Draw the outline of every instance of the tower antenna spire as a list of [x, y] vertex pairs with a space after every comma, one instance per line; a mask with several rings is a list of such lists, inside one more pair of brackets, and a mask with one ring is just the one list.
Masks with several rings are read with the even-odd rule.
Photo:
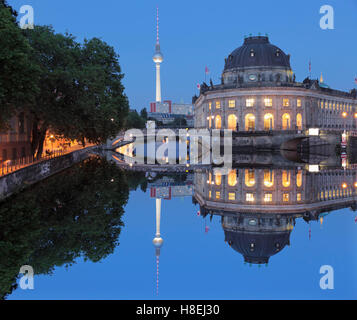
[[160, 69], [160, 65], [163, 61], [163, 56], [161, 52], [159, 40], [159, 16], [158, 7], [157, 7], [156, 28], [156, 39], [155, 52], [153, 58], [153, 60], [156, 66], [156, 101], [157, 103], [161, 103], [161, 86]]
[[158, 45], [159, 41], [159, 10], [157, 6], [157, 15], [156, 20], [157, 24], [156, 29], [157, 33], [156, 31], [157, 34], [155, 35], [157, 36], [156, 38], [156, 42]]

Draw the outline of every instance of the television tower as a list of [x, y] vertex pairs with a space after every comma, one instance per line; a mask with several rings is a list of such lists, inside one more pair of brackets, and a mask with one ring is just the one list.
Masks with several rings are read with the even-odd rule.
[[153, 60], [156, 65], [156, 102], [161, 102], [161, 88], [160, 69], [160, 65], [163, 61], [163, 56], [160, 49], [159, 36], [159, 20], [158, 7], [157, 9], [157, 17], [156, 38], [155, 53], [153, 57]]
[[156, 232], [154, 240], [153, 238], [153, 242], [155, 249], [156, 261], [157, 269], [156, 278], [157, 276], [156, 283], [156, 292], [158, 296], [159, 290], [159, 261], [161, 248], [163, 244], [163, 240], [161, 237], [160, 231], [161, 211], [161, 199], [157, 198], [156, 201]]

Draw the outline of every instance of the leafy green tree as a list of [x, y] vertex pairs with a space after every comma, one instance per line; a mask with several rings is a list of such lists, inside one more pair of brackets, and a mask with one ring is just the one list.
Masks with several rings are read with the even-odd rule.
[[130, 111], [126, 120], [126, 122], [125, 127], [128, 129], [135, 128], [140, 129], [145, 128], [145, 120], [140, 116], [136, 110], [130, 110]]
[[38, 70], [34, 64], [32, 64], [30, 57], [32, 53], [31, 47], [16, 22], [16, 13], [4, 0], [0, 0], [0, 5], [0, 111], [0, 127], [2, 131], [7, 129], [7, 120], [17, 112], [21, 111], [28, 104], [34, 102], [35, 95], [38, 91], [37, 82]]
[[35, 26], [34, 30], [25, 30], [26, 35], [33, 50], [33, 63], [39, 67], [40, 73], [39, 85], [40, 90], [36, 97], [35, 103], [30, 108], [33, 119], [32, 142], [32, 150], [33, 154], [41, 155], [43, 150], [43, 144], [46, 134], [49, 129], [56, 134], [69, 139], [75, 139], [84, 142], [85, 138], [91, 143], [101, 143], [117, 133], [123, 127], [128, 111], [128, 100], [124, 93], [122, 82], [123, 75], [118, 61], [119, 57], [111, 46], [96, 38], [84, 41], [82, 45], [75, 41], [74, 35], [55, 33], [52, 27], [46, 26]]
[[146, 121], [148, 118], [148, 114], [146, 108], [143, 108], [140, 112], [140, 116]]

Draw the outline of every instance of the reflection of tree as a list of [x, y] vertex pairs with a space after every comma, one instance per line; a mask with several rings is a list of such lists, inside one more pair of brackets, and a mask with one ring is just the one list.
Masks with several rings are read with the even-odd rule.
[[111, 254], [119, 243], [118, 238], [123, 224], [121, 220], [129, 195], [129, 189], [136, 189], [143, 181], [142, 173], [132, 173], [128, 176], [114, 165], [98, 158], [93, 158], [71, 168], [34, 186], [30, 189], [0, 204], [0, 297], [4, 297], [16, 287], [16, 277], [21, 266], [27, 264], [33, 266], [36, 274], [50, 274], [56, 266], [69, 265], [75, 263], [76, 258], [81, 257], [85, 260], [97, 262]]

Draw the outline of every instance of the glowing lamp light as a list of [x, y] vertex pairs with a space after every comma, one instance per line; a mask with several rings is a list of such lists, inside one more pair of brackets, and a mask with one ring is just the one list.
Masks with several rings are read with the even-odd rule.
[[342, 115], [345, 119], [346, 118], [348, 114], [346, 113], [348, 112], [343, 112]]
[[319, 136], [319, 129], [317, 128], [309, 128], [308, 134], [310, 135], [308, 136]]
[[311, 172], [319, 172], [319, 165], [309, 165], [308, 167], [308, 171]]
[[345, 189], [347, 188], [347, 183], [342, 183], [342, 188]]
[[355, 117], [357, 120], [357, 111], [354, 115], [354, 119]]
[[357, 188], [357, 182], [355, 182], [354, 185], [355, 188]]

